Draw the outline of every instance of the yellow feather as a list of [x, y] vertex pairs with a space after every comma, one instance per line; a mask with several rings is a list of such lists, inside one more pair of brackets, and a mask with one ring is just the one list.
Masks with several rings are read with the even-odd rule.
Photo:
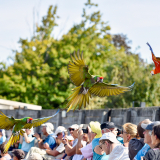
[[81, 95], [81, 98], [79, 103], [79, 107], [77, 108], [81, 109], [83, 102], [83, 95]]
[[81, 97], [81, 95], [78, 95], [77, 99], [74, 104], [74, 108], [73, 111], [75, 111], [75, 109], [76, 109], [78, 104]]
[[[88, 93], [84, 96], [86, 96], [86, 100], [89, 105], [89, 94]], [[88, 90], [88, 92], [89, 92], [89, 91]]]
[[71, 99], [69, 98], [74, 97], [78, 92], [79, 94], [79, 91], [81, 87], [82, 86], [78, 87], [77, 87], [76, 91], [71, 94], [66, 100]]
[[83, 105], [83, 107], [86, 108], [86, 98], [84, 94]]
[[71, 110], [72, 106], [71, 104], [67, 111], [68, 112]]

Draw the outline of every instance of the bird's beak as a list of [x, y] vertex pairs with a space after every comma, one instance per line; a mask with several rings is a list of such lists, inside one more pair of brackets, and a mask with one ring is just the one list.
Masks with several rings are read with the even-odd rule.
[[31, 119], [29, 123], [32, 123], [32, 121]]
[[102, 83], [103, 81], [103, 79], [100, 79], [99, 82]]

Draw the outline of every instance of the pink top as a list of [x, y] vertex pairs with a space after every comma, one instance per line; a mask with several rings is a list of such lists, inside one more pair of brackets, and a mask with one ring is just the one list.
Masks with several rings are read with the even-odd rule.
[[89, 143], [89, 144], [82, 148], [81, 149], [82, 155], [86, 158], [88, 159], [86, 160], [92, 160], [93, 154], [92, 147], [92, 143]]

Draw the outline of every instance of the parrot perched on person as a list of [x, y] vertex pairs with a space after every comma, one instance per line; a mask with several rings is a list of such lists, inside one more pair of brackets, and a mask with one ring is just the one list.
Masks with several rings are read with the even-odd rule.
[[90, 104], [89, 103], [89, 97], [90, 99], [92, 94], [93, 95], [101, 97], [116, 95], [129, 91], [133, 88], [134, 84], [134, 82], [131, 86], [127, 87], [118, 86], [117, 84], [108, 84], [103, 82], [103, 77], [98, 75], [94, 76], [89, 73], [88, 70], [88, 66], [85, 64], [83, 56], [83, 51], [80, 55], [79, 50], [76, 54], [75, 52], [70, 55], [72, 60], [68, 65], [68, 72], [70, 76], [70, 78], [74, 85], [77, 86], [77, 87], [73, 89], [74, 92], [65, 100], [69, 100], [65, 108], [68, 108], [67, 112], [69, 112], [72, 107], [74, 111], [77, 107], [77, 105], [80, 110], [82, 106], [86, 107], [86, 103]]
[[10, 118], [0, 111], [0, 129], [3, 129], [8, 130], [12, 129], [12, 134], [10, 138], [5, 147], [4, 153], [6, 153], [11, 145], [12, 145], [19, 140], [21, 134], [22, 137], [24, 132], [25, 133], [26, 132], [22, 129], [29, 129], [40, 126], [42, 124], [46, 122], [53, 117], [60, 111], [58, 110], [54, 115], [47, 117], [40, 118], [36, 119], [30, 118], [32, 117], [27, 117], [20, 119], [16, 119], [12, 117]]
[[150, 72], [152, 76], [153, 75], [160, 73], [160, 57], [155, 57], [155, 56], [151, 47], [149, 43], [146, 44], [149, 46], [149, 47], [151, 51], [152, 55], [152, 59], [155, 65], [155, 69]]

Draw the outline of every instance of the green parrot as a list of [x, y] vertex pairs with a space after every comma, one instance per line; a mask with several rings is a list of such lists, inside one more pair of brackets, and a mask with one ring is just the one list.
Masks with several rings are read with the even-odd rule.
[[98, 75], [91, 75], [88, 71], [88, 66], [85, 64], [83, 56], [83, 51], [80, 55], [79, 50], [76, 54], [75, 52], [70, 55], [72, 61], [69, 62], [68, 67], [68, 72], [71, 80], [74, 85], [77, 86], [77, 87], [73, 89], [74, 92], [67, 98], [68, 102], [65, 108], [68, 108], [67, 112], [69, 112], [72, 107], [74, 111], [77, 107], [78, 107], [80, 110], [82, 106], [86, 107], [86, 103], [90, 104], [89, 103], [89, 97], [90, 99], [92, 95], [95, 96], [103, 97], [107, 96], [118, 95], [125, 92], [129, 91], [133, 88], [134, 84], [134, 82], [131, 86], [127, 87], [118, 86], [117, 84], [108, 84], [103, 82], [103, 77]]
[[25, 134], [25, 131], [21, 129], [29, 129], [40, 126], [42, 124], [46, 122], [53, 117], [60, 111], [58, 110], [54, 115], [47, 117], [40, 118], [38, 119], [34, 119], [30, 117], [26, 117], [21, 119], [15, 119], [12, 117], [10, 118], [4, 114], [0, 111], [0, 129], [3, 129], [8, 130], [12, 129], [12, 134], [9, 140], [5, 146], [4, 154], [5, 153], [6, 153], [11, 145], [12, 145], [19, 140], [21, 134], [22, 137], [24, 132]]

